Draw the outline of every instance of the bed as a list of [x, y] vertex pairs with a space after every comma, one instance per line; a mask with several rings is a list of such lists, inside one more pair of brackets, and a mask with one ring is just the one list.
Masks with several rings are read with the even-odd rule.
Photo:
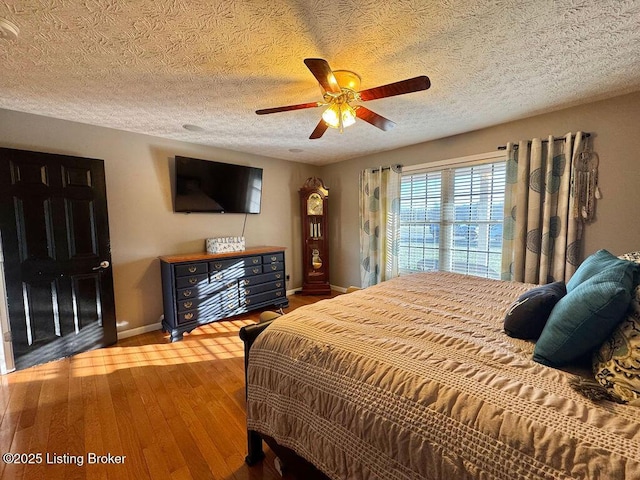
[[608, 401], [593, 402], [571, 386], [577, 375], [591, 375], [578, 367], [561, 369], [547, 367], [531, 360], [535, 343], [506, 336], [503, 327], [504, 313], [517, 297], [536, 286], [442, 272], [427, 272], [401, 277], [355, 292], [301, 307], [269, 323], [248, 327], [241, 333], [246, 347], [248, 464], [262, 459], [262, 438], [268, 438], [310, 462], [330, 479], [508, 479], [640, 479], [640, 408]]

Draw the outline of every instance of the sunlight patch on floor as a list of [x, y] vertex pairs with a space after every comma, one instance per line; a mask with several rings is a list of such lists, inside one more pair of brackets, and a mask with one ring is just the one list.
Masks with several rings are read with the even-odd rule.
[[38, 377], [44, 380], [53, 379], [67, 372], [72, 377], [82, 377], [112, 373], [118, 370], [152, 366], [163, 367], [180, 364], [244, 358], [244, 346], [238, 335], [239, 329], [243, 326], [256, 323], [252, 320], [219, 321], [199, 327], [189, 334], [185, 334], [183, 340], [171, 343], [168, 334], [163, 334], [161, 339], [158, 331], [145, 334], [155, 337], [148, 344], [138, 345], [128, 339], [114, 346], [84, 352], [68, 358], [51, 362], [24, 370], [12, 373], [4, 378], [11, 383], [19, 383], [30, 380], [30, 369], [37, 369]]

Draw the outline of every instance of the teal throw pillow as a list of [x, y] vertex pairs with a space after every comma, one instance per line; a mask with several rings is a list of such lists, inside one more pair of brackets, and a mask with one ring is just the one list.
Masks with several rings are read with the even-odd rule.
[[573, 290], [579, 285], [590, 278], [594, 275], [612, 267], [622, 268], [626, 268], [627, 260], [620, 259], [604, 249], [601, 249], [588, 257], [584, 260], [566, 284], [567, 292], [571, 292]]
[[604, 342], [623, 318], [630, 304], [631, 293], [637, 284], [640, 273], [640, 264], [623, 260], [591, 275], [570, 291], [567, 284], [568, 293], [554, 307], [534, 349], [534, 361], [553, 367], [564, 366], [590, 353]]

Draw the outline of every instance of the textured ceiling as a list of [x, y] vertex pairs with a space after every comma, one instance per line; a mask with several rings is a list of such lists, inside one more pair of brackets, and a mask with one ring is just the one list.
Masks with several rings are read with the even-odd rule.
[[[608, 0], [439, 0], [237, 0], [231, 1], [175, 0], [0, 0], [0, 16], [20, 27], [18, 40], [0, 39], [0, 107], [25, 112], [289, 160], [323, 164], [439, 138], [640, 89], [640, 1]], [[257, 116], [256, 109], [321, 100], [320, 87], [302, 61], [309, 56], [327, 59], [333, 69], [350, 69], [362, 76], [362, 90], [419, 75], [428, 75], [432, 83], [430, 90], [367, 102], [366, 107], [398, 123], [393, 130], [384, 132], [360, 120], [342, 134], [330, 128], [320, 140], [308, 140], [323, 111], [319, 108]], [[185, 130], [184, 124], [199, 126], [199, 131]]]

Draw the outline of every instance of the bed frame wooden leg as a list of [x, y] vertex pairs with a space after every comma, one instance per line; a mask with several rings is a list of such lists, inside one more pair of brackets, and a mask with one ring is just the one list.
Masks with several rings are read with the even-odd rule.
[[245, 461], [250, 467], [261, 461], [265, 456], [263, 449], [263, 445], [261, 436], [256, 432], [251, 430], [247, 430], [248, 444], [248, 454], [245, 459]]

